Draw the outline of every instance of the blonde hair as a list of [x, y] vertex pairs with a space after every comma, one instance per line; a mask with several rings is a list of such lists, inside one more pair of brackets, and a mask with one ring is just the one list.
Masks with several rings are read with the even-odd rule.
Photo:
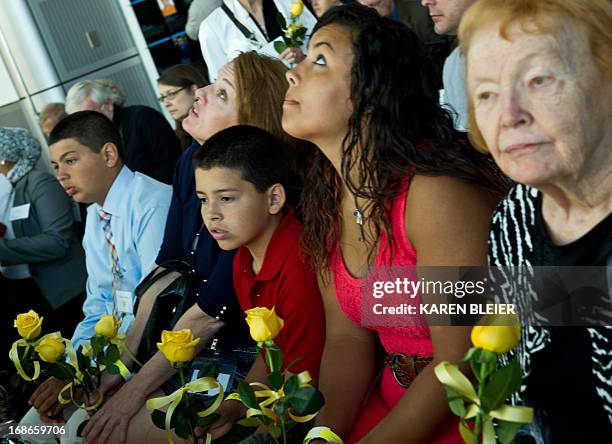
[[264, 129], [277, 138], [283, 147], [293, 173], [303, 180], [307, 163], [312, 152], [310, 144], [292, 137], [284, 131], [282, 127], [283, 101], [289, 85], [286, 76], [287, 69], [280, 60], [260, 55], [252, 51], [241, 54], [232, 62], [235, 70], [238, 110], [238, 120], [239, 124], [251, 125]]
[[[463, 15], [458, 32], [458, 36], [462, 53], [467, 56], [474, 36], [478, 30], [491, 24], [497, 23], [501, 37], [509, 40], [508, 31], [511, 25], [518, 23], [523, 32], [538, 32], [544, 34], [550, 34], [562, 31], [562, 25], [556, 18], [560, 16], [566, 17], [585, 27], [589, 44], [594, 62], [599, 69], [609, 80], [612, 76], [612, 6], [608, 0], [479, 0]], [[486, 144], [475, 120], [473, 99], [468, 95], [470, 138], [475, 147], [484, 152], [488, 151]]]
[[238, 120], [240, 124], [246, 124], [262, 128], [278, 137], [286, 134], [282, 129], [282, 106], [284, 97], [288, 88], [288, 83], [285, 76], [287, 69], [279, 60], [259, 55], [254, 52], [248, 52], [240, 55], [233, 61], [237, 86]]
[[62, 119], [67, 116], [65, 109], [65, 105], [62, 103], [53, 102], [55, 103], [49, 103], [44, 107], [39, 116], [39, 123], [42, 124], [48, 119], [54, 117], [58, 119], [58, 121]]

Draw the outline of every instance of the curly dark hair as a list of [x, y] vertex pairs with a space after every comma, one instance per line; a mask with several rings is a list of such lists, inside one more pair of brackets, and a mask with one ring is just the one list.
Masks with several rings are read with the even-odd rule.
[[[439, 105], [435, 74], [424, 47], [413, 32], [404, 25], [379, 16], [375, 10], [356, 3], [331, 8], [320, 18], [313, 32], [330, 25], [344, 27], [352, 33], [354, 59], [351, 71], [351, 100], [353, 111], [348, 122], [348, 131], [343, 141], [341, 178], [327, 158], [318, 150], [307, 176], [302, 201], [304, 220], [302, 243], [304, 251], [309, 254], [317, 272], [322, 278], [330, 263], [330, 245], [336, 245], [339, 238], [342, 180], [354, 196], [367, 200], [365, 206], [361, 209], [372, 223], [376, 240], [384, 230], [392, 253], [394, 244], [391, 228], [391, 202], [401, 191], [402, 186], [412, 175], [450, 176], [485, 189], [498, 197], [506, 193], [508, 183], [490, 157], [479, 153], [470, 146], [467, 136], [454, 131], [452, 115]], [[376, 251], [376, 245], [369, 245], [369, 264]]]

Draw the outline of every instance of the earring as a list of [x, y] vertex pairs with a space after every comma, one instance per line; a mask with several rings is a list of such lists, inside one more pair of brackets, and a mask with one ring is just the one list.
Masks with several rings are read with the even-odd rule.
[[7, 162], [5, 159], [1, 159], [3, 160], [0, 160], [0, 165], [5, 166]]

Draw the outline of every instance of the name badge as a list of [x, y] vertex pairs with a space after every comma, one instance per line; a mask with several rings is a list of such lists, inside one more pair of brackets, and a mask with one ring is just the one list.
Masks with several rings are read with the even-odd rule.
[[26, 219], [29, 217], [30, 205], [31, 207], [30, 203], [18, 206], [12, 208], [10, 214], [10, 219], [11, 223], [13, 221]]
[[117, 310], [121, 313], [129, 314], [133, 314], [132, 292], [119, 290], [116, 292], [117, 306]]

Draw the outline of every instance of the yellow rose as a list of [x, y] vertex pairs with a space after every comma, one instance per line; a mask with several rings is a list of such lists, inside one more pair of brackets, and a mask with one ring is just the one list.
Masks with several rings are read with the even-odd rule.
[[283, 327], [284, 321], [274, 313], [274, 307], [270, 310], [264, 307], [257, 307], [245, 311], [247, 316], [246, 321], [250, 328], [250, 336], [257, 342], [264, 342], [268, 340], [276, 338]]
[[95, 326], [95, 331], [96, 335], [101, 336], [113, 339], [116, 336], [120, 321], [112, 315], [107, 315], [102, 316]]
[[183, 330], [169, 331], [166, 330], [162, 331], [161, 342], [156, 344], [158, 348], [171, 363], [180, 362], [187, 362], [192, 360], [196, 353], [196, 345], [200, 342], [200, 338], [193, 339], [193, 335], [192, 331], [188, 329]]
[[65, 350], [65, 344], [60, 332], [55, 332], [45, 336], [35, 348], [35, 350], [39, 355], [42, 360], [49, 363], [55, 363], [63, 354]]
[[297, 0], [297, 1], [293, 3], [290, 9], [290, 13], [292, 17], [298, 17], [302, 14], [304, 6], [303, 2], [301, 0]]
[[518, 323], [510, 325], [488, 325], [482, 326], [478, 325], [473, 327], [471, 334], [471, 340], [474, 346], [480, 348], [500, 354], [505, 353], [514, 348], [520, 339], [520, 325]]
[[14, 327], [17, 328], [18, 332], [20, 336], [27, 340], [32, 340], [38, 337], [41, 333], [42, 322], [43, 318], [39, 318], [39, 316], [34, 310], [30, 310], [26, 313], [18, 314], [14, 323]]

